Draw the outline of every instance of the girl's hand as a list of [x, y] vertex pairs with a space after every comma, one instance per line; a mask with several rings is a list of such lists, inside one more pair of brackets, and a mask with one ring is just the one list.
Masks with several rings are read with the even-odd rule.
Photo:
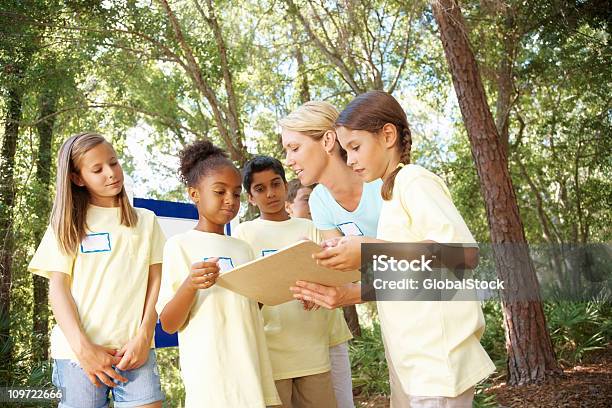
[[81, 367], [92, 384], [99, 388], [102, 383], [112, 388], [117, 385], [112, 380], [116, 380], [123, 383], [128, 382], [128, 379], [122, 376], [114, 370], [113, 366], [119, 364], [121, 358], [114, 355], [117, 350], [104, 347], [95, 344], [89, 343], [77, 354], [77, 358]]
[[301, 281], [297, 281], [296, 286], [289, 289], [294, 293], [293, 297], [299, 300], [307, 302], [311, 302], [328, 309], [333, 309], [344, 306], [361, 303], [361, 289], [359, 284], [349, 284], [336, 287], [332, 287], [310, 282]]
[[337, 246], [340, 241], [344, 238], [346, 238], [343, 236], [339, 236], [341, 237], [335, 237], [328, 239], [324, 240], [321, 244], [321, 247], [325, 249], [325, 248], [329, 248]]
[[191, 288], [195, 290], [200, 289], [207, 289], [214, 285], [220, 273], [220, 269], [217, 263], [218, 258], [212, 258], [206, 261], [197, 262], [192, 264], [189, 279]]
[[361, 265], [361, 243], [367, 242], [367, 238], [360, 236], [347, 236], [340, 238], [334, 238], [326, 241], [321, 245], [325, 245], [323, 250], [318, 253], [313, 254], [313, 258], [322, 266], [342, 271], [348, 271], [360, 269]]
[[147, 362], [151, 346], [151, 338], [148, 336], [139, 332], [136, 336], [126, 343], [114, 356], [121, 358], [120, 362], [115, 367], [121, 370], [130, 370], [138, 368], [145, 364]]

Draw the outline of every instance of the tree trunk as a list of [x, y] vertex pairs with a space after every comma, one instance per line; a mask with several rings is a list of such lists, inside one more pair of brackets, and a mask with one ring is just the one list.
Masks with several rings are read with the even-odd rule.
[[437, 0], [433, 2], [434, 16], [438, 25], [443, 46], [472, 150], [485, 202], [493, 249], [499, 277], [504, 280], [507, 289], [502, 292], [502, 300], [508, 357], [508, 383], [512, 385], [531, 383], [543, 380], [552, 375], [560, 373], [546, 324], [541, 301], [539, 297], [539, 286], [532, 261], [530, 257], [513, 187], [509, 172], [506, 151], [500, 138], [490, 111], [476, 61], [469, 44], [461, 11], [456, 0]]
[[513, 83], [513, 67], [516, 44], [515, 26], [513, 12], [508, 5], [504, 17], [503, 48], [504, 52], [502, 53], [497, 70], [497, 89], [496, 114], [495, 123], [503, 145], [506, 152], [509, 152], [509, 122], [510, 112], [512, 105]]
[[355, 304], [350, 306], [343, 307], [344, 317], [351, 332], [354, 337], [361, 337], [361, 330], [357, 312]]
[[15, 158], [20, 122], [22, 114], [22, 92], [18, 85], [15, 85], [8, 90], [7, 107], [3, 142], [1, 151], [0, 172], [0, 237], [2, 244], [0, 251], [0, 340], [7, 351], [7, 355], [2, 355], [11, 363], [12, 347], [10, 340], [10, 310], [12, 275], [12, 267], [14, 243], [13, 218], [13, 208], [15, 196], [14, 179], [14, 172]]
[[231, 68], [227, 53], [227, 48], [222, 33], [220, 24], [217, 18], [212, 0], [208, 0], [208, 6], [209, 16], [206, 20], [213, 31], [220, 58], [222, 75], [227, 97], [227, 115], [230, 130], [233, 137], [233, 143], [236, 149], [243, 153], [243, 157], [239, 162], [240, 166], [244, 164], [248, 158], [243, 144], [244, 134], [239, 113], [238, 101], [234, 89], [234, 81]]
[[[37, 130], [39, 139], [38, 148], [38, 155], [36, 165], [36, 179], [38, 187], [37, 193], [38, 201], [36, 208], [42, 219], [47, 219], [50, 209], [50, 203], [49, 196], [52, 158], [53, 130], [56, 114], [57, 93], [53, 90], [46, 90], [41, 96], [39, 102], [39, 121], [37, 125]], [[32, 353], [34, 363], [48, 360], [49, 338], [49, 317], [50, 313], [48, 305], [48, 280], [34, 274], [33, 279], [33, 292], [34, 296], [32, 322], [33, 332]], [[41, 223], [34, 230], [35, 242], [41, 242], [47, 223]]]
[[291, 28], [291, 32], [295, 46], [294, 54], [297, 65], [297, 86], [299, 93], [299, 99], [301, 105], [311, 100], [310, 95], [309, 84], [306, 67], [300, 42], [299, 35], [294, 19], [292, 17]]

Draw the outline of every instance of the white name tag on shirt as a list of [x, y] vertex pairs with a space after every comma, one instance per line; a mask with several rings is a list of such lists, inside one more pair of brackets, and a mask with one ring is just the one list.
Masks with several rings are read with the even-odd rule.
[[364, 235], [360, 228], [359, 229], [358, 225], [353, 222], [347, 222], [337, 225], [337, 226], [345, 236], [362, 236]]
[[84, 253], [107, 252], [111, 252], [111, 241], [109, 233], [95, 233], [91, 234], [88, 234], [83, 240], [81, 244], [81, 252]]
[[[218, 257], [218, 263], [220, 270], [221, 274], [228, 271], [234, 268], [234, 266], [231, 258], [229, 257]], [[206, 261], [210, 259], [214, 257], [207, 257], [203, 259]]]
[[275, 249], [265, 249], [261, 251], [261, 256], [264, 257], [273, 253], [277, 252], [277, 250]]

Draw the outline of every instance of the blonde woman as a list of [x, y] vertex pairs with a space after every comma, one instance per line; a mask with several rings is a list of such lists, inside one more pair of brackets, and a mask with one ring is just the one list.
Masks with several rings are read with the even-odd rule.
[[[384, 201], [376, 235], [378, 242], [435, 243], [447, 253], [441, 261], [449, 268], [472, 269], [478, 262], [478, 248], [470, 231], [452, 201], [450, 192], [441, 178], [422, 167], [410, 162], [412, 139], [406, 115], [398, 101], [389, 94], [381, 91], [373, 91], [358, 96], [344, 109], [335, 122], [339, 142], [347, 152], [347, 164], [365, 181], [384, 179], [381, 194]], [[474, 301], [379, 301], [377, 305], [390, 375], [391, 395], [391, 407], [396, 408], [435, 407], [467, 408], [472, 406], [475, 385], [493, 372], [495, 367], [480, 342], [485, 326], [484, 317], [479, 303]], [[294, 291], [296, 298], [331, 308], [362, 302], [359, 288], [353, 286], [329, 287], [309, 282], [297, 282]], [[325, 255], [330, 255], [337, 251], [359, 253], [359, 243], [367, 241], [360, 237], [348, 237]], [[359, 256], [353, 256], [354, 265], [359, 265]]]
[[113, 397], [115, 407], [161, 407], [162, 395], [158, 370], [152, 343], [157, 316], [155, 306], [160, 285], [164, 237], [153, 212], [132, 208], [123, 185], [123, 172], [114, 149], [100, 134], [84, 133], [70, 137], [61, 147], [58, 159], [56, 194], [49, 226], [28, 268], [33, 273], [50, 279], [49, 294], [51, 306], [57, 323], [51, 334], [51, 354], [54, 360], [53, 383], [64, 390], [59, 407], [103, 407], [109, 405], [109, 391]]
[[[318, 183], [310, 195], [309, 203], [312, 219], [325, 240], [338, 239], [344, 236], [375, 236], [382, 200], [380, 194], [381, 180], [365, 183], [345, 162], [345, 153], [338, 143], [334, 129], [334, 124], [339, 114], [334, 106], [326, 102], [312, 101], [304, 104], [280, 121], [283, 146], [286, 152], [286, 163], [296, 174], [302, 185], [307, 186]], [[351, 376], [347, 342], [351, 337], [340, 308], [331, 329], [330, 338], [330, 355], [332, 363], [332, 377], [339, 408], [353, 407]]]

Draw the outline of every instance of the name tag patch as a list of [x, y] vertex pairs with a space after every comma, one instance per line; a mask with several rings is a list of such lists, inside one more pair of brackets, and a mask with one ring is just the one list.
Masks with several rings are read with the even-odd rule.
[[362, 236], [364, 235], [358, 225], [353, 222], [347, 222], [337, 225], [337, 226], [345, 236]]
[[83, 240], [80, 247], [81, 249], [81, 253], [111, 252], [111, 244], [110, 233], [94, 233], [92, 234], [88, 234]]

